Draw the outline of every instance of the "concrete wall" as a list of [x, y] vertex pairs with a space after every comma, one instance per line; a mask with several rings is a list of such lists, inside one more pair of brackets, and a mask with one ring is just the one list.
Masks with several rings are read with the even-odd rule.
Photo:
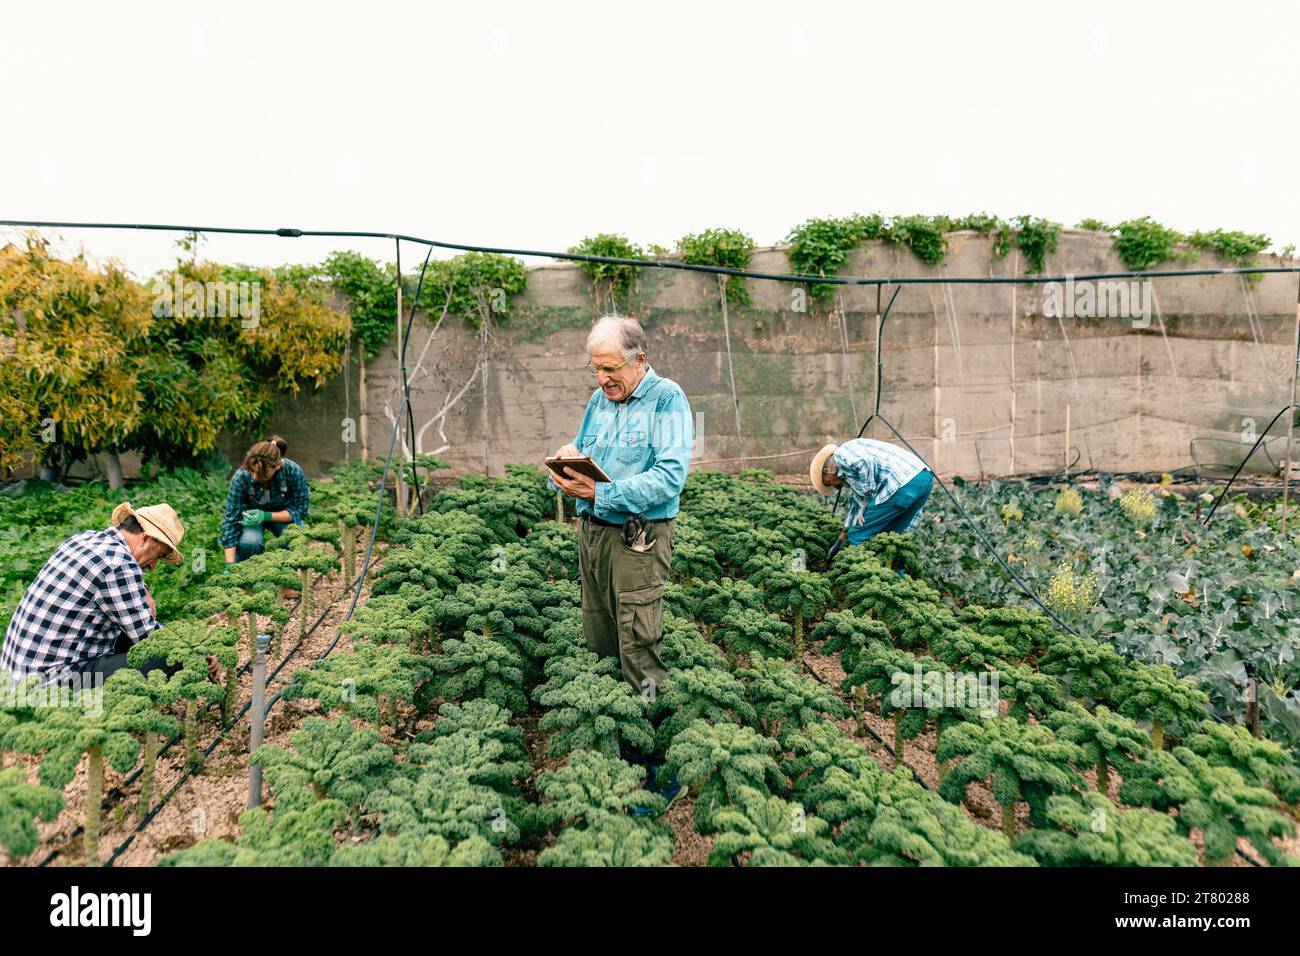
[[[1290, 398], [1297, 296], [1296, 275], [1271, 275], [1247, 284], [1234, 275], [1156, 281], [1150, 326], [1136, 329], [1131, 318], [1045, 318], [1043, 286], [937, 284], [902, 287], [885, 330], [882, 412], [941, 473], [979, 476], [1060, 470], [1065, 463], [1067, 417], [1075, 467], [1114, 471], [1179, 469], [1192, 465], [1191, 441], [1203, 463], [1237, 462], [1250, 447], [1241, 438], [1253, 418], [1259, 431]], [[717, 283], [712, 276], [653, 269], [644, 271], [625, 310], [643, 320], [651, 340], [651, 365], [683, 386], [697, 416], [697, 464], [732, 469], [744, 464], [797, 474], [822, 442], [853, 437], [871, 410], [876, 366], [876, 289], [846, 286], [830, 300], [797, 312], [791, 286], [773, 282], [747, 281], [752, 307], [729, 310], [732, 363], [742, 425], [738, 439]], [[436, 450], [459, 471], [500, 472], [507, 461], [536, 461], [571, 438], [594, 384], [583, 368], [585, 335], [595, 312], [589, 281], [570, 263], [532, 268], [527, 292], [512, 304], [510, 319], [495, 328], [485, 371], [446, 415], [445, 444], [435, 424], [426, 429], [420, 450]], [[285, 401], [271, 424], [290, 441], [290, 454], [312, 473], [359, 452], [342, 441], [342, 419], [358, 416], [356, 360], [347, 373], [320, 392]], [[418, 315], [409, 348], [416, 426], [422, 428], [474, 370], [480, 337], [460, 317], [450, 317], [430, 342], [431, 323]], [[869, 276], [1019, 275], [1025, 267], [1018, 250], [996, 260], [985, 236], [955, 233], [944, 265], [930, 268], [904, 249], [871, 243], [856, 252], [844, 273]], [[368, 368], [370, 454], [385, 454], [399, 388], [395, 345], [390, 345]], [[1053, 274], [1123, 271], [1107, 236], [1066, 231], [1046, 268]], [[754, 270], [789, 272], [783, 249], [764, 249], [754, 256]], [[223, 448], [236, 460], [250, 436], [227, 436]], [[1196, 264], [1221, 268], [1225, 263], [1208, 256]]]

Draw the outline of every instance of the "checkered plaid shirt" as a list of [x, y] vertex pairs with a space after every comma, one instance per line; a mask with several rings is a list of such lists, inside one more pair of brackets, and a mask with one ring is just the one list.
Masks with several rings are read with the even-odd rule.
[[[927, 469], [923, 461], [906, 449], [890, 443], [869, 439], [858, 438], [845, 442], [833, 453], [839, 475], [848, 485], [852, 493], [847, 513], [846, 526], [861, 523], [868, 505], [883, 503], [912, 479]], [[918, 515], [907, 530], [912, 530], [919, 519]]]
[[295, 524], [301, 525], [307, 516], [309, 509], [309, 486], [302, 468], [292, 460], [284, 458], [282, 467], [266, 486], [260, 486], [247, 469], [240, 467], [232, 477], [228, 491], [220, 534], [220, 545], [225, 548], [237, 547], [242, 531], [242, 516], [244, 511], [254, 509], [265, 510], [262, 495], [264, 490], [269, 492], [269, 502], [284, 502], [283, 510], [287, 510]]
[[100, 531], [85, 531], [70, 537], [59, 546], [27, 589], [8, 626], [0, 658], [0, 668], [16, 678], [38, 672], [47, 678], [60, 677], [88, 660], [114, 652], [118, 637], [125, 635], [134, 644], [161, 627], [149, 609], [143, 571], [131, 553], [124, 537], [115, 527]]

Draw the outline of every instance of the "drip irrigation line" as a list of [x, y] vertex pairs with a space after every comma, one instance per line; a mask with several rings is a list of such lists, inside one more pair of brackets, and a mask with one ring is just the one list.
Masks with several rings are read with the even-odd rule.
[[[1216, 499], [1210, 510], [1201, 523], [1207, 528], [1221, 502], [1227, 497], [1228, 492], [1239, 475], [1266, 437], [1273, 426], [1283, 414], [1295, 409], [1297, 405], [1286, 405], [1278, 411], [1265, 429], [1260, 433], [1250, 451], [1242, 460]], [[1284, 476], [1284, 481], [1289, 479], [1289, 474]], [[1288, 472], [1291, 463], [1288, 458]]]
[[830, 276], [801, 273], [770, 273], [736, 268], [658, 259], [635, 259], [553, 251], [485, 246], [436, 240], [402, 233], [354, 230], [313, 230], [290, 227], [273, 228], [221, 227], [147, 223], [120, 223], [35, 220], [0, 220], [0, 226], [23, 228], [88, 229], [158, 231], [270, 236], [288, 238], [345, 238], [399, 240], [446, 250], [596, 263], [641, 268], [658, 268], [771, 281], [854, 286], [887, 286], [954, 284], [1038, 284], [1120, 279], [1191, 277], [1203, 276], [1300, 273], [1300, 266], [1267, 266], [1200, 269], [1118, 271], [1054, 276], [906, 276], [880, 277]]

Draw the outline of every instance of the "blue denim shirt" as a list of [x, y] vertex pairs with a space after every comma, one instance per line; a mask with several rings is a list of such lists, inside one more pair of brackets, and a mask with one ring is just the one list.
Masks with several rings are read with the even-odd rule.
[[[684, 392], [673, 380], [660, 377], [649, 366], [640, 384], [624, 402], [611, 402], [598, 387], [589, 401], [573, 444], [585, 455], [590, 456], [613, 481], [596, 483], [595, 501], [577, 500], [577, 514], [590, 514], [607, 521], [621, 523], [635, 513], [651, 520], [673, 519], [678, 513], [681, 494], [689, 468], [694, 436], [692, 413]], [[548, 487], [556, 488], [548, 476]]]

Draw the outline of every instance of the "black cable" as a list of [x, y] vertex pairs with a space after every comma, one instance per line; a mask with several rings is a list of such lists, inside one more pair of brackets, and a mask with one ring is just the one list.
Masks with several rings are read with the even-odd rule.
[[1300, 273], [1300, 266], [1238, 267], [1219, 269], [1147, 270], [1081, 274], [1066, 276], [954, 276], [878, 277], [829, 276], [798, 273], [767, 273], [735, 268], [657, 259], [634, 259], [573, 253], [484, 246], [435, 240], [411, 235], [385, 232], [346, 230], [307, 230], [295, 228], [265, 229], [141, 223], [109, 223], [32, 220], [0, 220], [0, 225], [21, 228], [112, 229], [192, 232], [289, 237], [320, 237], [400, 240], [455, 251], [586, 262], [642, 268], [660, 268], [771, 281], [859, 286], [954, 284], [1044, 284], [1054, 282], [1121, 279]]
[[1256, 440], [1250, 451], [1242, 460], [1216, 499], [1210, 510], [1201, 523], [1208, 528], [1211, 519], [1217, 510], [1219, 505], [1227, 496], [1228, 492], [1238, 476], [1273, 426], [1283, 414], [1296, 408], [1296, 405], [1288, 405], [1280, 409]]

